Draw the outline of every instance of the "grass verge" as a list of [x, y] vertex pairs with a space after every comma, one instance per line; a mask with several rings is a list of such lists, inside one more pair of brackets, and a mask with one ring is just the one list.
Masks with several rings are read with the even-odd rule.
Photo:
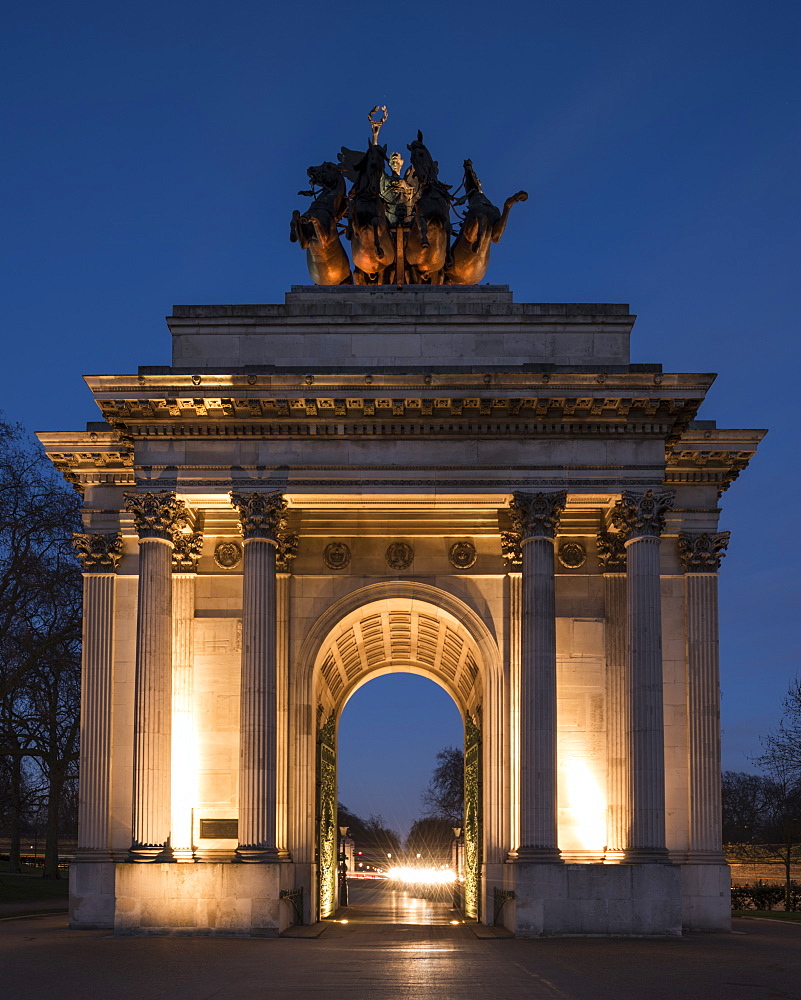
[[42, 878], [41, 874], [11, 874], [7, 872], [0, 872], [0, 904], [36, 901], [40, 900], [67, 899], [69, 891], [69, 884], [67, 878], [55, 880]]
[[743, 910], [732, 910], [732, 916], [737, 917], [747, 917], [769, 919], [797, 922], [801, 922], [801, 911], [764, 910], [747, 909]]

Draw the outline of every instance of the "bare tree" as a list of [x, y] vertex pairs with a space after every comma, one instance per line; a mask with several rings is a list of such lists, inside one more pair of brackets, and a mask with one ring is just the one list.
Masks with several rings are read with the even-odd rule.
[[34, 761], [46, 787], [48, 819], [45, 876], [58, 877], [58, 833], [61, 796], [74, 770], [77, 755], [81, 613], [81, 574], [71, 545], [72, 533], [80, 528], [80, 499], [51, 466], [37, 445], [26, 440], [20, 428], [0, 422], [0, 752], [10, 773], [8, 810], [12, 848], [12, 867], [19, 864], [19, 833], [25, 806], [23, 776], [30, 774], [29, 764]]
[[764, 753], [755, 760], [761, 766], [772, 772], [779, 769], [786, 780], [795, 784], [801, 784], [801, 681], [797, 677], [789, 686], [788, 693], [783, 701], [783, 716], [777, 728], [762, 739]]
[[425, 810], [425, 818], [445, 820], [451, 826], [461, 826], [464, 807], [464, 753], [455, 747], [447, 747], [437, 753], [436, 758], [438, 763], [434, 770], [428, 786], [421, 797]]

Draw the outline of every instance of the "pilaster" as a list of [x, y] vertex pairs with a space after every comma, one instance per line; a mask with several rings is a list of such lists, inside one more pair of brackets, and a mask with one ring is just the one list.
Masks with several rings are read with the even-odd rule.
[[665, 836], [664, 733], [661, 620], [660, 537], [663, 529], [665, 512], [672, 507], [675, 493], [648, 490], [643, 493], [624, 491], [612, 512], [612, 523], [624, 533], [627, 563], [627, 625], [629, 680], [630, 779], [632, 812], [625, 857], [627, 861], [645, 863], [668, 860]]
[[624, 857], [631, 817], [630, 773], [629, 762], [629, 682], [627, 656], [627, 603], [625, 538], [620, 532], [601, 531], [597, 538], [599, 560], [604, 579], [606, 666], [605, 682], [607, 733], [607, 840], [606, 859], [619, 861]]
[[719, 682], [718, 594], [718, 571], [730, 537], [729, 533], [692, 533], [680, 532], [678, 540], [679, 557], [685, 572], [685, 593], [687, 648], [687, 701], [689, 740], [689, 860], [695, 863], [725, 864], [721, 843], [720, 697]]
[[79, 795], [79, 838], [76, 861], [111, 861], [109, 830], [110, 781], [114, 624], [116, 571], [122, 551], [122, 536], [118, 533], [75, 533], [73, 543], [83, 567], [83, 621], [82, 642], [80, 772]]
[[510, 514], [522, 549], [522, 605], [520, 715], [521, 744], [520, 777], [520, 843], [517, 850], [518, 861], [560, 862], [557, 827], [556, 738], [556, 645], [555, 618], [554, 541], [560, 515], [566, 504], [566, 491], [551, 493], [514, 493]]

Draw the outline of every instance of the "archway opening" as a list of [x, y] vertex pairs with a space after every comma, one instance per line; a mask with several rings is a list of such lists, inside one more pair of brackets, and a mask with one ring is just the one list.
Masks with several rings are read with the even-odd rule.
[[[452, 696], [442, 686], [425, 677], [407, 672], [395, 672], [372, 678], [353, 692], [341, 712], [338, 729], [338, 829], [348, 829], [348, 836], [341, 841], [347, 869], [348, 912], [365, 921], [416, 924], [448, 923], [461, 917], [460, 842], [463, 819], [463, 771], [464, 725], [462, 715]], [[448, 780], [431, 786], [436, 769], [438, 778]]]

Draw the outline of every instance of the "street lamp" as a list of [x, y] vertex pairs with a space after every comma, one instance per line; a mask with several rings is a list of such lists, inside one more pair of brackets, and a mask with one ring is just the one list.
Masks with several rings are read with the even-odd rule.
[[453, 884], [453, 909], [461, 910], [461, 885], [460, 878], [462, 866], [460, 855], [462, 827], [453, 827], [452, 830], [454, 837], [454, 865], [456, 877]]
[[348, 906], [347, 862], [345, 841], [348, 835], [349, 828], [346, 826], [339, 827], [340, 837], [339, 870], [338, 880], [339, 882], [339, 906]]

